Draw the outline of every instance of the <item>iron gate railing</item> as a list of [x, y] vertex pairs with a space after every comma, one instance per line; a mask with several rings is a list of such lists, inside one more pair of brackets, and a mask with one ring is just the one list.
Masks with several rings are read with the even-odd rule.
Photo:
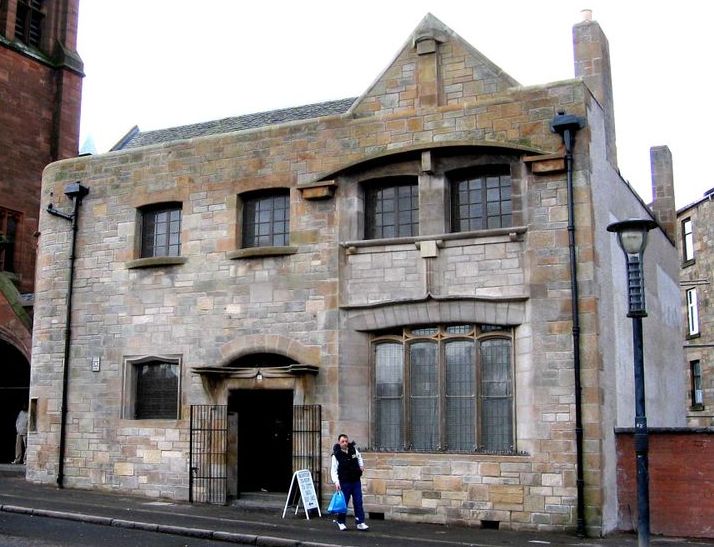
[[293, 409], [293, 472], [303, 469], [309, 469], [312, 475], [319, 504], [322, 505], [321, 492], [321, 405], [295, 405]]
[[191, 405], [190, 420], [189, 502], [223, 504], [227, 503], [227, 440], [228, 426], [226, 405]]

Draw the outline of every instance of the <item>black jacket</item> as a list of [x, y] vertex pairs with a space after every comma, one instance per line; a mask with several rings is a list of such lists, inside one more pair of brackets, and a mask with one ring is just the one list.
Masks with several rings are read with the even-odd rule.
[[340, 482], [354, 482], [359, 480], [362, 474], [359, 463], [359, 459], [357, 453], [354, 442], [348, 443], [348, 450], [346, 453], [342, 451], [339, 444], [335, 444], [333, 448], [333, 455], [337, 461], [338, 464], [337, 471], [338, 478]]

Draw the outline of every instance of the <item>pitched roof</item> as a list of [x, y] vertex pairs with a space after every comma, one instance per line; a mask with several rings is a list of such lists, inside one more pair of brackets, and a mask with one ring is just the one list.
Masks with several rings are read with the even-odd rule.
[[349, 98], [325, 102], [246, 115], [158, 130], [141, 132], [136, 126], [114, 146], [111, 150], [122, 150], [192, 138], [257, 128], [298, 120], [304, 120], [345, 113], [354, 102], [356, 98]]

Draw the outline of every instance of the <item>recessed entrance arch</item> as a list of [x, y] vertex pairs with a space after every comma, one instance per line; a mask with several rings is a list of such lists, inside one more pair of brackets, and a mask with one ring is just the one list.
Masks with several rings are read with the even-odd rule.
[[282, 389], [239, 389], [230, 391], [228, 402], [228, 412], [237, 414], [237, 482], [238, 492], [287, 492], [292, 475], [292, 435], [293, 413], [293, 391]]
[[29, 395], [30, 371], [30, 366], [25, 356], [14, 346], [0, 339], [0, 354], [3, 358], [0, 362], [0, 462], [4, 463], [11, 462], [15, 456], [15, 442], [16, 436], [15, 423], [18, 412], [23, 407], [27, 408]]

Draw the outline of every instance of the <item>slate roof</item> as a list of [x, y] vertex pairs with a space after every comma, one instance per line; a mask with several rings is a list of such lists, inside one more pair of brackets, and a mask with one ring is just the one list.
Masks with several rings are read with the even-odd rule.
[[345, 113], [357, 98], [348, 98], [337, 100], [234, 117], [219, 120], [145, 132], [140, 131], [136, 126], [114, 146], [111, 150], [122, 150], [192, 138], [257, 128], [298, 120], [304, 120]]

